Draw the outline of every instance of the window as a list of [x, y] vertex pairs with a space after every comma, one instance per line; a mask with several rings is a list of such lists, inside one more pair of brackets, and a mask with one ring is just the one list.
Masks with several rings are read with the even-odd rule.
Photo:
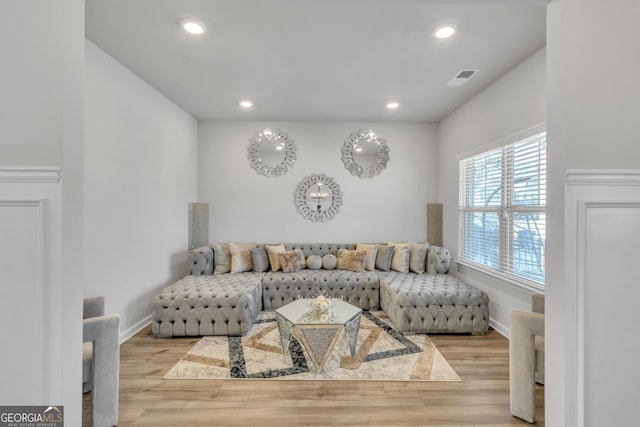
[[517, 140], [517, 141], [459, 161], [459, 257], [462, 262], [466, 261], [496, 270], [502, 274], [544, 284], [545, 254], [546, 164], [546, 131]]

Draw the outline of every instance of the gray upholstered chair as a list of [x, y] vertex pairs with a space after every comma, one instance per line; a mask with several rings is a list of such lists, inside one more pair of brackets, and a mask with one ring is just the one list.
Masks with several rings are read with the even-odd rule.
[[510, 400], [511, 414], [531, 423], [535, 423], [535, 382], [544, 383], [544, 295], [536, 294], [532, 296], [532, 311], [512, 310], [510, 317], [511, 326], [510, 335]]
[[120, 317], [116, 314], [104, 315], [104, 296], [84, 299], [83, 322], [83, 393], [91, 391], [91, 403], [92, 425], [110, 427], [117, 425], [118, 421], [119, 377], [119, 327]]
[[[545, 360], [545, 342], [544, 335], [536, 335], [535, 338], [536, 360], [535, 381], [540, 384], [544, 385], [545, 371], [544, 358]], [[545, 312], [544, 301], [544, 294], [534, 294], [532, 297], [532, 312], [541, 314], [544, 316]]]

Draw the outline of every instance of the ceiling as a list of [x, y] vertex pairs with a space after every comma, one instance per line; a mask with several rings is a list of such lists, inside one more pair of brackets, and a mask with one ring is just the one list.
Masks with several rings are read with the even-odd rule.
[[[546, 44], [545, 7], [539, 2], [507, 1], [470, 5], [463, 2], [385, 0], [86, 0], [86, 37], [196, 118], [200, 120], [407, 121], [438, 122]], [[185, 17], [198, 19], [207, 25], [207, 33], [198, 37], [185, 33], [177, 23]], [[451, 39], [440, 40], [432, 36], [433, 27], [446, 22], [455, 24], [459, 30]], [[480, 70], [464, 86], [450, 87], [445, 84], [464, 68]], [[239, 106], [240, 99], [250, 99], [255, 106], [246, 110]], [[397, 101], [400, 105], [395, 111], [385, 108], [388, 101]]]

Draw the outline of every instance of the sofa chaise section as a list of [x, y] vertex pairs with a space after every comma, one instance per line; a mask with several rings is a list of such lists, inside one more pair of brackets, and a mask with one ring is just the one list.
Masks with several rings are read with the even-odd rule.
[[380, 295], [381, 307], [389, 317], [400, 332], [407, 333], [464, 333], [483, 334], [489, 329], [489, 299], [487, 294], [479, 289], [461, 282], [447, 274], [407, 274], [391, 272], [380, 272]]
[[243, 273], [239, 274], [207, 275], [199, 276], [190, 275], [165, 288], [155, 298], [152, 305], [152, 333], [159, 337], [180, 336], [228, 335], [244, 335], [254, 323], [258, 314], [262, 308], [262, 273]]

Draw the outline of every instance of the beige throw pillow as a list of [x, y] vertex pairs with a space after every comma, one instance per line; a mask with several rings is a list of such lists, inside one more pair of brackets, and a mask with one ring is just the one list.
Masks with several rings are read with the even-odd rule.
[[367, 256], [367, 252], [363, 250], [360, 251], [356, 250], [349, 250], [341, 249], [338, 251], [337, 262], [337, 269], [348, 270], [356, 272], [363, 272], [365, 268], [365, 261]]
[[271, 267], [271, 271], [277, 271], [281, 270], [281, 266], [278, 254], [286, 252], [285, 246], [281, 244], [282, 245], [266, 245], [266, 249], [268, 254], [269, 260]]
[[279, 259], [281, 266], [283, 272], [288, 273], [295, 272], [306, 268], [306, 261], [303, 253], [300, 249], [296, 249], [292, 251], [286, 251], [278, 254]]
[[257, 243], [247, 243], [229, 242], [229, 249], [231, 256], [231, 273], [235, 273], [251, 271], [253, 270], [253, 262], [251, 252], [252, 249], [257, 248]]
[[391, 262], [391, 270], [407, 273], [409, 272], [410, 259], [411, 247], [411, 242], [400, 243], [388, 242], [388, 246], [395, 246], [395, 248]]
[[365, 269], [370, 271], [374, 271], [376, 266], [375, 266], [378, 249], [378, 244], [362, 244], [358, 243], [356, 247], [356, 251], [365, 251], [366, 253], [365, 265]]

